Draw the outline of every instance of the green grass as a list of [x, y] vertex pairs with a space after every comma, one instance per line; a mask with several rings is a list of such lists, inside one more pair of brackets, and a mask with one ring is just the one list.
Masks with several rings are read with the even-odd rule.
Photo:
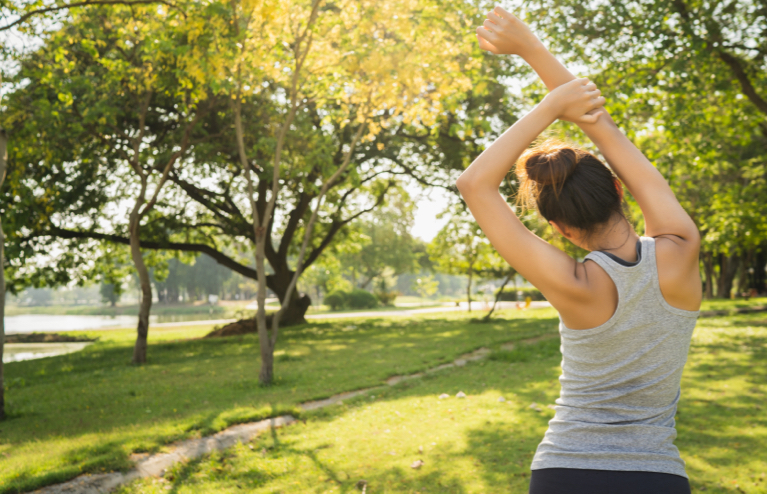
[[443, 306], [442, 302], [427, 301], [422, 304], [424, 305], [414, 306], [390, 306], [361, 309], [343, 309], [336, 311], [331, 310], [329, 306], [322, 305], [320, 306], [312, 306], [307, 310], [307, 314], [324, 314], [343, 313], [366, 312], [376, 312], [399, 311]]
[[[370, 493], [519, 493], [528, 491], [530, 461], [555, 411], [547, 408], [559, 394], [560, 357], [556, 338], [508, 352], [496, 352], [491, 359], [403, 383], [396, 387], [303, 416], [305, 421], [257, 438], [252, 442], [176, 466], [161, 479], [143, 479], [122, 488], [120, 494], [175, 492], [179, 493], [242, 492], [266, 493], [357, 492], [356, 484], [364, 479]], [[682, 395], [677, 417], [677, 442], [694, 492], [755, 494], [767, 491], [767, 419], [764, 412], [767, 395], [767, 317], [759, 314], [701, 319], [696, 329], [682, 384]], [[413, 461], [424, 460], [421, 469], [411, 469]], [[454, 398], [457, 391], [465, 391], [467, 399]], [[452, 396], [446, 400], [437, 398], [443, 392]], [[538, 403], [539, 412], [530, 406]]]
[[6, 404], [10, 419], [0, 424], [0, 492], [21, 492], [73, 477], [81, 473], [128, 468], [131, 453], [160, 451], [165, 444], [181, 439], [208, 434], [237, 422], [283, 413], [304, 401], [326, 397], [336, 393], [381, 384], [388, 376], [417, 372], [444, 362], [482, 346], [497, 347], [503, 342], [556, 332], [556, 311], [550, 310], [499, 313], [499, 318], [488, 324], [473, 323], [466, 312], [406, 317], [324, 320], [282, 330], [275, 362], [276, 384], [266, 389], [258, 386], [259, 365], [256, 335], [215, 339], [183, 340], [205, 334], [212, 328], [204, 326], [150, 329], [149, 363], [140, 367], [129, 365], [135, 333], [129, 330], [76, 332], [81, 335], [100, 336], [100, 340], [79, 353], [5, 365]]
[[[556, 333], [556, 311], [546, 309], [530, 311], [501, 310], [490, 324], [471, 322], [483, 313], [454, 312], [407, 317], [322, 320], [282, 330], [276, 354], [276, 385], [266, 388], [258, 387], [258, 347], [255, 335], [208, 340], [192, 339], [211, 331], [207, 326], [150, 329], [149, 363], [141, 368], [129, 365], [135, 330], [76, 332], [101, 339], [80, 353], [33, 361], [5, 364], [9, 420], [0, 423], [0, 493], [23, 492], [85, 473], [129, 468], [131, 452], [157, 452], [175, 440], [208, 434], [236, 423], [292, 411], [297, 403], [380, 384], [389, 376], [421, 371], [483, 346], [494, 350], [489, 360], [404, 383], [380, 393], [302, 417], [307, 422], [283, 429], [275, 436], [256, 439], [253, 451], [243, 446], [175, 468], [172, 481], [141, 481], [126, 488], [126, 492], [151, 492], [172, 482], [177, 492], [227, 492], [239, 485], [256, 492], [355, 492], [354, 483], [365, 478], [372, 492], [524, 492], [531, 457], [553, 412], [546, 407], [558, 394], [559, 356], [556, 338], [509, 351], [500, 349], [501, 343]], [[767, 338], [767, 314], [758, 313], [699, 320], [684, 377], [677, 441], [696, 489], [706, 488], [710, 492], [763, 492], [764, 483], [753, 485], [767, 469], [767, 422], [762, 409], [767, 389], [764, 361]], [[470, 395], [467, 400], [437, 400], [439, 393], [455, 394], [459, 389]], [[409, 467], [418, 456], [427, 463], [417, 471]], [[528, 407], [534, 401], [542, 405], [540, 413]], [[498, 403], [499, 394], [510, 402]]]
[[749, 307], [758, 306], [767, 306], [767, 297], [755, 297], [748, 300], [740, 298], [738, 299], [723, 299], [703, 300], [701, 308], [702, 311], [713, 310], [724, 310]]

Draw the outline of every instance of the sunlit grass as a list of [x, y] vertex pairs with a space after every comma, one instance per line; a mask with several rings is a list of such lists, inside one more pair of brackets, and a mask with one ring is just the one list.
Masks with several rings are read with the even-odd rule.
[[139, 367], [130, 365], [135, 330], [88, 331], [76, 333], [99, 336], [100, 340], [79, 353], [5, 365], [6, 405], [11, 418], [0, 424], [0, 492], [17, 492], [72, 478], [80, 473], [127, 468], [132, 452], [157, 451], [174, 440], [208, 434], [234, 423], [282, 413], [305, 401], [327, 397], [338, 392], [379, 385], [389, 376], [416, 372], [443, 363], [482, 346], [496, 348], [503, 342], [556, 332], [556, 311], [550, 310], [500, 312], [498, 318], [487, 324], [471, 322], [469, 314], [461, 312], [404, 318], [398, 317], [328, 320], [283, 329], [275, 356], [276, 385], [266, 388], [258, 386], [259, 357], [256, 335], [213, 339], [186, 339], [205, 335], [211, 327], [150, 328], [149, 363]]
[[[554, 411], [548, 408], [559, 394], [560, 358], [557, 339], [548, 339], [533, 345], [494, 353], [492, 359], [404, 383], [303, 417], [306, 421], [257, 438], [253, 442], [176, 466], [162, 479], [144, 479], [123, 488], [121, 494], [173, 492], [183, 493], [270, 492], [297, 493], [320, 492], [357, 492], [363, 481], [370, 493], [520, 493], [528, 491], [530, 461]], [[767, 394], [767, 317], [759, 313], [699, 320], [682, 383], [682, 395], [677, 416], [678, 445], [694, 492], [759, 494], [767, 491], [767, 420], [764, 413]], [[454, 397], [459, 390], [469, 395], [464, 400]], [[418, 469], [410, 468], [417, 459], [425, 463]], [[451, 397], [438, 399], [443, 392]]]

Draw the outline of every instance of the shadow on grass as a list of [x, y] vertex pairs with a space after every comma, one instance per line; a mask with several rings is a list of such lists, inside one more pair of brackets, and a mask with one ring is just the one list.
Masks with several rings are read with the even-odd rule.
[[66, 452], [63, 459], [67, 464], [63, 467], [51, 472], [40, 474], [33, 464], [15, 476], [11, 482], [0, 485], [0, 494], [6, 494], [28, 492], [48, 485], [67, 481], [76, 476], [87, 473], [94, 474], [115, 471], [127, 471], [133, 466], [120, 442], [109, 442], [96, 445], [91, 445], [84, 447], [74, 448]]
[[[36, 474], [30, 469], [8, 468], [5, 476], [0, 475], [0, 485], [33, 485], [37, 487], [70, 479], [83, 472], [124, 468], [126, 459], [119, 440], [100, 447], [91, 443], [94, 431], [101, 436], [125, 430], [123, 446], [132, 442], [134, 450], [152, 451], [168, 440], [215, 432], [233, 424], [293, 412], [292, 404], [378, 384], [391, 375], [418, 372], [483, 346], [494, 348], [507, 341], [523, 339], [554, 331], [556, 318], [521, 318], [499, 319], [489, 324], [471, 324], [453, 315], [443, 318], [420, 319], [380, 318], [352, 321], [312, 323], [283, 329], [278, 349], [286, 356], [276, 358], [277, 385], [269, 388], [256, 387], [258, 371], [258, 341], [255, 335], [215, 339], [152, 343], [150, 334], [149, 362], [143, 366], [130, 366], [131, 343], [101, 341], [78, 353], [5, 366], [7, 377], [20, 385], [8, 390], [7, 401], [13, 420], [1, 424], [8, 459], [22, 449], [26, 455], [45, 455], [45, 440], [60, 441], [71, 437], [73, 447], [65, 453], [45, 458], [49, 472]], [[6, 468], [0, 455], [0, 471]]]

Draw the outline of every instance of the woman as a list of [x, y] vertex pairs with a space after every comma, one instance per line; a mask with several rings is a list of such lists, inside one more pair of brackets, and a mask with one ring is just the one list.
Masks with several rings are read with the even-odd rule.
[[[530, 494], [598, 493], [690, 493], [685, 466], [673, 441], [676, 436], [674, 417], [680, 393], [680, 380], [702, 296], [698, 259], [700, 238], [696, 226], [677, 201], [665, 180], [643, 154], [622, 134], [603, 107], [605, 100], [592, 82], [576, 78], [553, 57], [521, 21], [502, 8], [494, 8], [477, 32], [481, 48], [496, 54], [514, 54], [525, 58], [551, 91], [538, 106], [511, 127], [473, 162], [456, 183], [470, 210], [495, 248], [522, 276], [538, 288], [559, 312], [562, 355], [561, 395], [556, 401], [556, 413], [532, 461]], [[580, 263], [527, 230], [498, 191], [500, 184], [516, 161], [522, 202], [534, 203], [554, 229], [574, 244], [592, 252]], [[575, 121], [597, 146], [613, 172], [591, 154], [570, 146], [549, 143], [529, 150], [531, 143], [556, 119]], [[622, 184], [626, 185], [641, 208], [645, 221], [645, 235], [640, 238], [622, 213]]]

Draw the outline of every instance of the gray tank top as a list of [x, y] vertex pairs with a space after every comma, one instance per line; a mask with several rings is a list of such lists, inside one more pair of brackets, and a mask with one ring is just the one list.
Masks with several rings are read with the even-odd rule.
[[673, 307], [666, 302], [661, 293], [658, 278], [654, 237], [640, 237], [637, 248], [638, 262], [629, 263], [607, 253], [596, 251], [589, 253], [585, 259], [598, 263], [609, 275], [617, 287], [619, 301], [614, 315], [602, 325], [586, 330], [575, 330], [565, 327], [560, 318], [561, 350], [562, 354], [561, 395], [556, 401], [555, 413], [532, 461], [531, 469], [560, 468], [661, 472], [686, 477], [685, 464], [673, 442], [676, 437], [675, 416], [680, 393], [680, 382], [696, 320], [700, 311], [688, 311]]

